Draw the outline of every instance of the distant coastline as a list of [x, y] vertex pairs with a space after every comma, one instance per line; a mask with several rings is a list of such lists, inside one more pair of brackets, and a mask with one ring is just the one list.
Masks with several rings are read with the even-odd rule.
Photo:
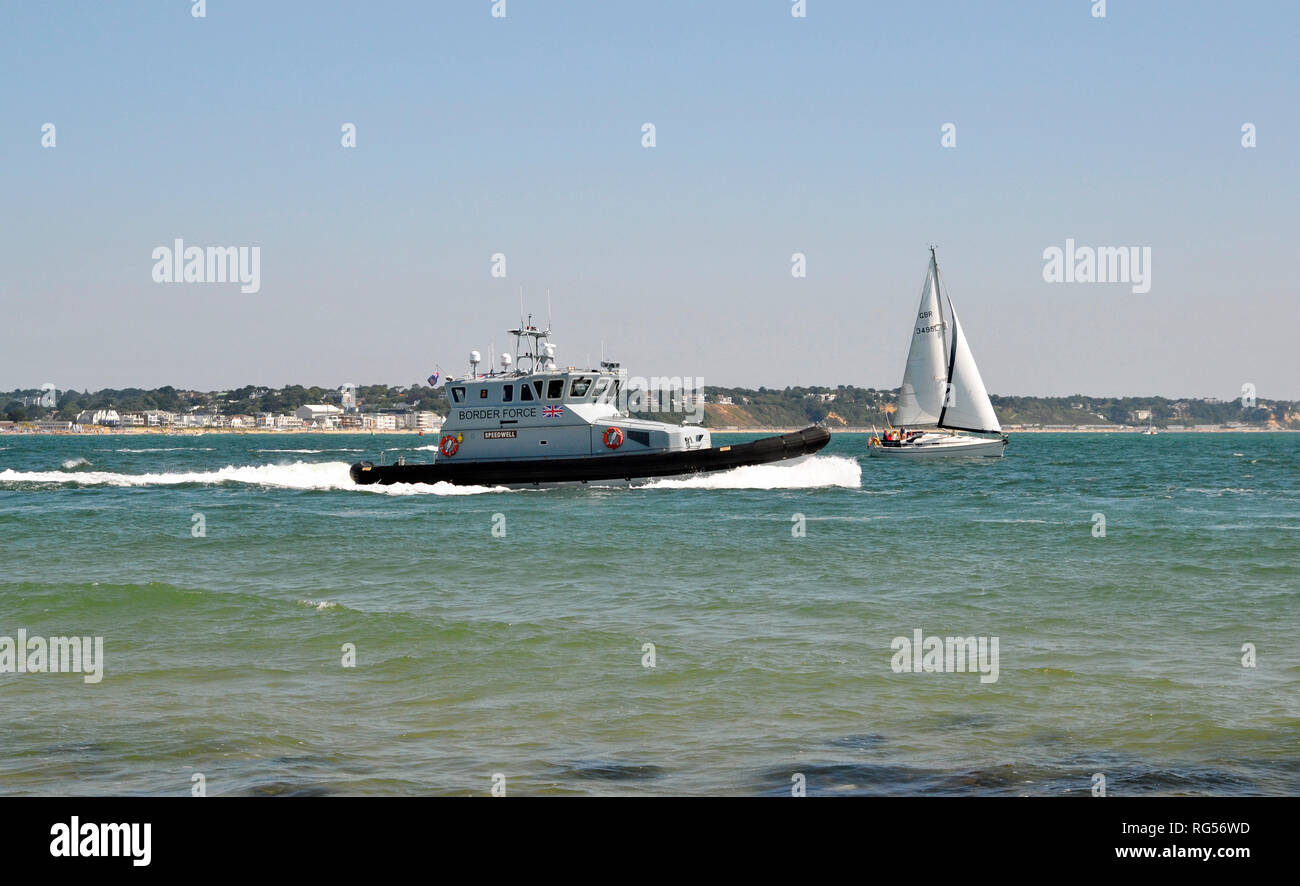
[[[229, 391], [204, 392], [167, 387], [155, 389], [105, 389], [95, 392], [57, 389], [52, 385], [0, 393], [0, 432], [29, 429], [44, 432], [79, 431], [107, 428], [124, 431], [172, 433], [334, 431], [369, 433], [437, 432], [450, 409], [446, 386], [416, 385], [343, 385], [337, 388], [291, 385], [276, 389], [249, 385]], [[850, 386], [766, 388], [687, 387], [682, 379], [652, 379], [646, 390], [628, 384], [625, 406], [633, 415], [657, 420], [698, 422], [714, 432], [767, 433], [819, 425], [838, 432], [864, 432], [887, 425], [898, 409], [898, 391]], [[1244, 385], [1238, 399], [1071, 395], [1066, 397], [990, 396], [995, 414], [1007, 432], [1116, 432], [1152, 428], [1160, 432], [1300, 429], [1300, 402], [1257, 397], [1251, 385]]]
[[[171, 431], [135, 427], [123, 428], [93, 427], [77, 431], [16, 427], [0, 430], [0, 436], [115, 437], [150, 436], [176, 438], [214, 436], [281, 436], [304, 435], [335, 436], [407, 436], [419, 438], [438, 437], [438, 429], [415, 430], [411, 429], [333, 429], [315, 428], [280, 429], [253, 428], [245, 429], [215, 428], [200, 428]], [[1007, 426], [1002, 429], [1007, 435], [1026, 434], [1142, 434], [1147, 428], [1136, 426], [1094, 427], [1025, 427]], [[1211, 426], [1207, 427], [1169, 427], [1157, 429], [1160, 434], [1300, 433], [1300, 429], [1290, 428], [1247, 426], [1237, 427]], [[705, 428], [713, 435], [739, 435], [789, 433], [803, 429], [796, 426], [756, 426], [746, 427]], [[877, 427], [827, 427], [832, 434], [873, 434], [882, 430], [884, 425]]]

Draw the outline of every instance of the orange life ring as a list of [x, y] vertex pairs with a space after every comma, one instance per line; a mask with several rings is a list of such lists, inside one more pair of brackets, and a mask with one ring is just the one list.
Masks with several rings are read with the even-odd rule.
[[604, 445], [612, 450], [620, 447], [624, 441], [624, 433], [621, 428], [615, 427], [610, 427], [604, 432], [603, 439]]
[[459, 446], [459, 441], [455, 435], [446, 435], [441, 438], [439, 450], [443, 456], [450, 457], [454, 456], [458, 450]]

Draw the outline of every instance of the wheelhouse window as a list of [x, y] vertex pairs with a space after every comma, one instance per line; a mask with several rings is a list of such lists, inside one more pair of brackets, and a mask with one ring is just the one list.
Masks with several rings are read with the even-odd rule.
[[464, 402], [466, 394], [466, 387], [453, 387], [451, 390], [452, 398], [454, 403], [460, 403]]
[[610, 379], [606, 377], [601, 377], [596, 380], [592, 394], [593, 400], [600, 402], [609, 385]]
[[591, 387], [593, 379], [587, 377], [574, 378], [570, 386], [570, 398], [584, 398]]
[[534, 399], [532, 388], [527, 384], [520, 384], [520, 401], [533, 401]]
[[556, 400], [563, 398], [564, 386], [564, 378], [556, 378], [548, 381], [547, 386], [547, 399]]
[[501, 398], [503, 403], [513, 402], [514, 385], [510, 384], [502, 385], [502, 396]]
[[537, 399], [542, 399], [543, 391], [543, 386], [544, 382], [541, 380], [534, 380], [533, 385], [534, 389], [536, 392]]

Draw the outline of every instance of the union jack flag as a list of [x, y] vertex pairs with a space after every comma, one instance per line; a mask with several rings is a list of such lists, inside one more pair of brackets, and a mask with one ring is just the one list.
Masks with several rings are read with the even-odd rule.
[[557, 406], [547, 406], [543, 408], [543, 415], [546, 417], [560, 417], [563, 413], [563, 407]]

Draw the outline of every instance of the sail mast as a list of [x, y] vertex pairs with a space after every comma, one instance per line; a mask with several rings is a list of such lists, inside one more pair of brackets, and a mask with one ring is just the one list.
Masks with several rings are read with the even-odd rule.
[[[943, 302], [944, 298], [940, 283], [939, 273], [937, 263], [936, 246], [930, 245], [935, 294], [938, 305], [939, 319], [942, 330], [941, 334], [946, 342], [950, 332], [950, 325], [943, 310]], [[951, 382], [951, 358], [947, 348], [943, 348], [945, 360], [943, 373], [949, 385]], [[946, 392], [943, 400], [946, 401]]]
[[[949, 296], [949, 310], [948, 315], [953, 318], [952, 323], [944, 321], [944, 331], [948, 344], [945, 354], [945, 382], [942, 394], [942, 407], [936, 424], [940, 427], [945, 427], [944, 420], [954, 393], [953, 382], [953, 374], [956, 363], [956, 354], [957, 334], [955, 312], [952, 308]], [[931, 250], [935, 277], [936, 289], [939, 281], [935, 250], [932, 245]], [[939, 296], [940, 310], [942, 313], [943, 296], [941, 292]]]

